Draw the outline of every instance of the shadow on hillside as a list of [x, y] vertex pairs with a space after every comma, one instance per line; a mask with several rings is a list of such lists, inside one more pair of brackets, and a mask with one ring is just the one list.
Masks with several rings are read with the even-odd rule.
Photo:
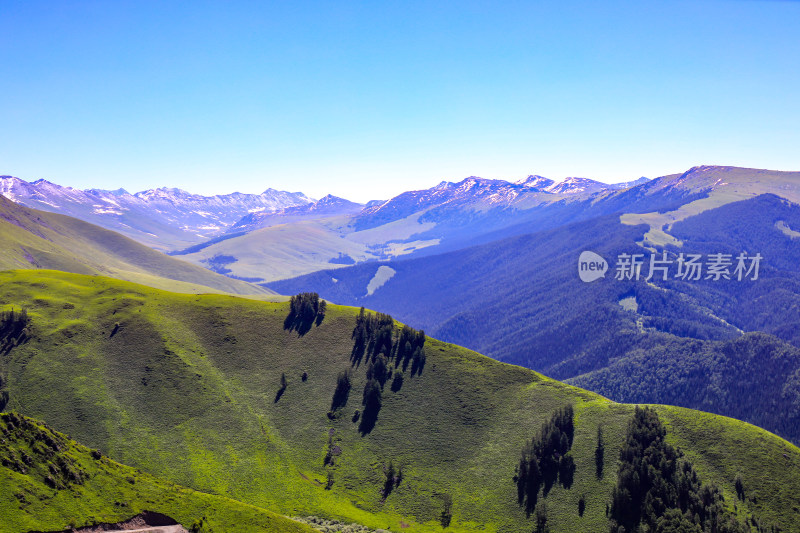
[[359, 430], [362, 436], [365, 436], [373, 430], [377, 421], [380, 408], [375, 408], [368, 405], [364, 409], [360, 419]]
[[310, 319], [295, 315], [289, 313], [284, 322], [284, 329], [297, 332], [299, 336], [303, 336], [310, 331], [315, 322], [315, 318]]
[[16, 346], [26, 343], [29, 339], [27, 327], [28, 321], [26, 314], [23, 319], [18, 315], [14, 316], [13, 310], [11, 313], [4, 313], [0, 320], [0, 355], [7, 355]]
[[286, 387], [283, 387], [278, 390], [274, 399], [274, 403], [278, 403], [278, 402], [286, 391]]
[[312, 326], [319, 326], [322, 322], [326, 312], [327, 304], [324, 300], [320, 299], [318, 293], [301, 293], [291, 297], [289, 313], [284, 322], [284, 329], [297, 332], [299, 336], [303, 336], [311, 330]]
[[353, 347], [350, 358], [352, 366], [356, 367], [356, 368], [360, 367], [361, 362], [365, 354], [366, 346], [363, 344], [356, 342]]

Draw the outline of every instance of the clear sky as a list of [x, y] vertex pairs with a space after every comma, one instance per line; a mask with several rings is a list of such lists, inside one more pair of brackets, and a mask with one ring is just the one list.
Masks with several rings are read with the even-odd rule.
[[759, 0], [489, 2], [332, 1], [310, 2], [30, 1], [0, 1], [0, 172], [31, 180], [42, 178], [73, 187], [125, 188], [131, 191], [170, 185], [199, 193], [260, 192], [269, 187], [321, 196], [329, 192], [361, 202], [471, 176], [515, 180], [537, 173], [555, 179], [576, 175], [612, 182], [679, 172], [699, 163], [800, 171], [800, 2]]

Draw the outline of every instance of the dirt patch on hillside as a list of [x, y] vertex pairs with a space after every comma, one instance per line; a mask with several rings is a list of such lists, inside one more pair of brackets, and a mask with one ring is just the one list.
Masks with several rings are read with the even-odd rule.
[[[163, 514], [149, 511], [146, 511], [126, 521], [113, 524], [108, 523], [104, 523], [73, 529], [64, 530], [50, 533], [135, 533], [139, 532], [156, 533], [190, 533], [173, 519]], [[44, 533], [33, 531], [29, 533]]]

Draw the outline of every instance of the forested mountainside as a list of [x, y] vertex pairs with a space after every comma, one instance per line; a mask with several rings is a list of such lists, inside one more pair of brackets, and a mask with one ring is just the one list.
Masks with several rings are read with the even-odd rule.
[[[730, 204], [675, 222], [669, 234], [681, 244], [644, 248], [640, 244], [649, 230], [648, 226], [622, 224], [615, 214], [432, 257], [347, 267], [268, 285], [279, 292], [316, 291], [335, 302], [378, 308], [444, 339], [473, 348], [498, 359], [532, 368], [559, 379], [573, 380], [588, 387], [600, 383], [587, 375], [601, 371], [609, 386], [597, 390], [617, 400], [644, 402], [664, 400], [663, 392], [634, 383], [627, 361], [649, 375], [660, 369], [663, 382], [680, 404], [756, 422], [773, 417], [761, 406], [696, 399], [697, 387], [718, 389], [722, 386], [711, 378], [716, 374], [704, 373], [691, 385], [679, 378], [682, 368], [663, 368], [667, 361], [697, 361], [701, 353], [724, 353], [728, 342], [747, 332], [766, 332], [750, 341], [763, 347], [746, 349], [755, 365], [769, 365], [773, 347], [787, 343], [796, 345], [800, 336], [800, 314], [791, 311], [800, 308], [800, 240], [791, 232], [800, 226], [800, 206], [773, 195], [764, 195]], [[706, 279], [676, 279], [678, 254], [702, 256], [704, 262], [717, 252], [730, 256], [729, 278], [737, 266], [735, 258], [742, 253], [761, 255], [758, 278]], [[796, 441], [800, 437], [788, 388], [797, 367], [791, 362], [783, 371], [767, 374], [775, 385], [764, 389], [749, 380], [736, 386], [770, 398], [772, 405], [791, 419], [764, 426]], [[622, 254], [642, 254], [646, 262], [654, 251], [660, 260], [665, 252], [673, 270], [665, 281], [660, 274], [647, 281], [649, 262], [644, 265], [641, 279], [617, 279], [616, 260]], [[587, 249], [607, 258], [610, 270], [597, 282], [583, 284], [577, 276], [578, 256]], [[738, 375], [736, 358], [717, 357], [715, 371], [723, 375]], [[383, 283], [369, 294], [367, 287], [380, 271]], [[673, 355], [665, 359], [654, 356], [656, 347]], [[723, 389], [718, 394], [736, 399], [734, 389]]]

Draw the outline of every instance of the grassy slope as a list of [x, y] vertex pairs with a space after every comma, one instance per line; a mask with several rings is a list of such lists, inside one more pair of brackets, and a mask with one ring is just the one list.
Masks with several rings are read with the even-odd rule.
[[[14, 468], [0, 467], [0, 533], [11, 533], [35, 530], [63, 530], [70, 527], [123, 521], [144, 511], [153, 511], [168, 515], [188, 528], [205, 517], [203, 531], [280, 532], [294, 533], [311, 532], [310, 528], [276, 514], [220, 496], [201, 493], [157, 478], [102, 457], [94, 458], [90, 449], [75, 442], [32, 419], [5, 414], [0, 416], [0, 434], [4, 435], [0, 449], [0, 457], [18, 466]], [[70, 481], [63, 466], [80, 475], [80, 481]], [[54, 488], [44, 480], [55, 479], [59, 486]], [[23, 462], [24, 455], [32, 459], [30, 466]]]
[[641, 242], [644, 246], [682, 245], [681, 241], [668, 233], [674, 223], [733, 202], [749, 199], [765, 193], [773, 193], [796, 203], [800, 202], [800, 172], [789, 172], [733, 167], [711, 166], [694, 167], [680, 176], [665, 177], [664, 184], [674, 184], [679, 188], [710, 189], [709, 197], [685, 204], [676, 209], [665, 212], [653, 212], [641, 214], [629, 213], [621, 215], [621, 222], [630, 225], [648, 224], [650, 228]]
[[[576, 432], [573, 450], [578, 470], [571, 490], [556, 486], [547, 498], [552, 531], [605, 531], [605, 506], [616, 477], [616, 459], [633, 409], [518, 367], [502, 364], [463, 348], [429, 339], [427, 364], [421, 376], [408, 377], [400, 392], [384, 391], [384, 405], [373, 432], [363, 437], [349, 418], [359, 405], [365, 378], [364, 368], [357, 369], [345, 416], [332, 422], [326, 416], [338, 373], [348, 367], [355, 309], [330, 305], [325, 321], [302, 338], [281, 328], [288, 306], [213, 295], [197, 296], [172, 294], [114, 280], [60, 273], [19, 271], [0, 273], [0, 303], [27, 307], [32, 317], [31, 339], [2, 357], [2, 371], [10, 397], [8, 407], [41, 419], [118, 460], [195, 489], [221, 494], [282, 513], [324, 515], [395, 530], [440, 532], [441, 495], [453, 497], [453, 531], [530, 531], [531, 523], [517, 505], [512, 475], [522, 445], [557, 408], [572, 402], [576, 411]], [[800, 493], [800, 449], [765, 431], [730, 419], [683, 409], [659, 407], [672, 432], [670, 437], [692, 457], [705, 480], [720, 483], [732, 508], [734, 500], [733, 476], [740, 471], [747, 491], [758, 499], [738, 506], [740, 513], [754, 512], [761, 520], [780, 524], [785, 531], [799, 531], [796, 495]], [[380, 497], [384, 466], [391, 461], [403, 465], [404, 481], [384, 502]], [[334, 490], [325, 490], [326, 471], [323, 462], [331, 429], [342, 454], [336, 458]], [[596, 479], [594, 463], [595, 437], [600, 423], [606, 435], [606, 476]], [[276, 403], [281, 372], [287, 374], [288, 388]], [[585, 493], [588, 507], [583, 517], [577, 515], [577, 501]]]
[[236, 276], [248, 278], [260, 278], [267, 282], [343, 266], [328, 262], [341, 254], [346, 255], [359, 262], [380, 257], [382, 252], [391, 256], [400, 256], [420, 248], [437, 244], [439, 240], [415, 241], [405, 242], [416, 233], [432, 228], [434, 223], [422, 224], [417, 221], [421, 213], [368, 230], [354, 232], [348, 226], [349, 218], [338, 216], [324, 219], [289, 222], [255, 230], [240, 236], [220, 241], [194, 253], [181, 256], [198, 264], [207, 264], [208, 259], [218, 255], [235, 257], [236, 261], [225, 266]]
[[165, 255], [119, 234], [71, 217], [31, 209], [14, 203], [0, 195], [0, 268], [47, 268], [85, 274], [103, 274], [164, 289], [192, 293], [215, 291], [242, 294], [264, 294], [264, 289], [216, 274], [198, 266]]
[[327, 262], [332, 258], [336, 258], [340, 252], [350, 256], [357, 260], [364, 260], [371, 257], [365, 245], [344, 239], [341, 233], [329, 228], [327, 224], [314, 220], [278, 225], [259, 229], [241, 236], [221, 241], [199, 251], [182, 257], [199, 264], [213, 256], [220, 255], [236, 257], [237, 261], [226, 266], [235, 275], [249, 278], [254, 277], [269, 281], [300, 275], [327, 268], [334, 268], [338, 266]]

